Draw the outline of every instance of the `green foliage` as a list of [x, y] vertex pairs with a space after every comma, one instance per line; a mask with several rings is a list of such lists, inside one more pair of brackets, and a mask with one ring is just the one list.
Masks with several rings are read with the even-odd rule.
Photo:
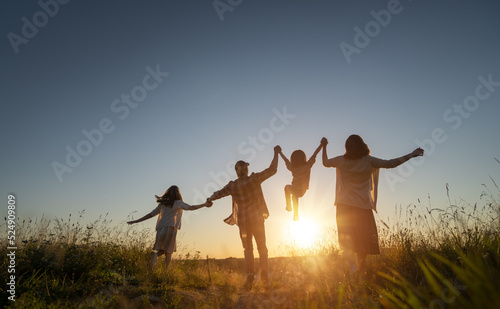
[[[147, 264], [153, 232], [149, 230], [140, 231], [123, 223], [115, 225], [105, 215], [90, 223], [82, 224], [84, 211], [77, 218], [24, 220], [18, 225], [17, 237], [22, 240], [16, 253], [17, 302], [8, 302], [6, 288], [0, 287], [0, 306], [17, 308], [290, 308], [496, 308], [500, 302], [500, 244], [500, 198], [490, 192], [482, 193], [480, 203], [471, 205], [461, 201], [449, 204], [443, 209], [419, 203], [395, 209], [395, 223], [378, 219], [381, 254], [368, 258], [366, 273], [350, 276], [347, 262], [336, 242], [337, 235], [334, 229], [326, 230], [315, 245], [307, 248], [297, 247], [292, 241], [283, 243], [279, 249], [282, 256], [269, 259], [271, 280], [267, 286], [257, 279], [253, 291], [247, 291], [242, 288], [246, 277], [244, 259], [230, 258], [218, 260], [205, 257], [199, 251], [179, 250], [167, 271], [161, 257], [153, 271], [148, 270]], [[7, 282], [7, 258], [0, 261], [0, 281]], [[3, 257], [7, 254], [6, 244], [2, 244], [0, 252]]]
[[385, 308], [432, 308], [436, 307], [445, 308], [496, 308], [500, 302], [500, 296], [497, 292], [500, 287], [500, 273], [497, 265], [491, 264], [476, 252], [471, 253], [457, 252], [459, 258], [458, 262], [447, 259], [436, 253], [430, 253], [435, 260], [421, 259], [418, 263], [425, 276], [427, 284], [417, 286], [393, 269], [390, 275], [382, 273], [379, 274], [390, 282], [389, 286], [382, 289], [382, 294], [385, 298], [382, 302]]

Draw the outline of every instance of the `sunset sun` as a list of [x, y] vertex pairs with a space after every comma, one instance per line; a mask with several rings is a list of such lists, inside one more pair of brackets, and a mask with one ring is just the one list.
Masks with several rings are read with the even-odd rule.
[[298, 246], [303, 248], [312, 246], [317, 242], [318, 230], [317, 224], [306, 217], [301, 217], [299, 221], [291, 221], [288, 226], [288, 230], [291, 238], [294, 243]]

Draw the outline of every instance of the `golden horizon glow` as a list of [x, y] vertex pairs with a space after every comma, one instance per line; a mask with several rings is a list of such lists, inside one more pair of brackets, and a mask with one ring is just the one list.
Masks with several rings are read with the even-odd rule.
[[302, 248], [311, 248], [317, 243], [318, 239], [319, 230], [317, 224], [313, 221], [306, 217], [302, 217], [297, 221], [291, 221], [288, 225], [288, 231], [289, 235], [295, 246]]

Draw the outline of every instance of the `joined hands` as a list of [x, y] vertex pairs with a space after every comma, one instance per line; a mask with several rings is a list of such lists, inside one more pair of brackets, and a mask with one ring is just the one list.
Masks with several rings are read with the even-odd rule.
[[208, 208], [212, 206], [213, 204], [213, 202], [208, 198], [207, 198], [205, 203]]

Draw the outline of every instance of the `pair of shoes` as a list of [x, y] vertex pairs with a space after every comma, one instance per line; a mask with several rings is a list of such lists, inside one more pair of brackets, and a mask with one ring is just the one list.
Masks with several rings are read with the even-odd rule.
[[251, 290], [253, 285], [254, 277], [254, 275], [250, 275], [252, 274], [248, 275], [245, 283], [244, 288], [247, 290]]

